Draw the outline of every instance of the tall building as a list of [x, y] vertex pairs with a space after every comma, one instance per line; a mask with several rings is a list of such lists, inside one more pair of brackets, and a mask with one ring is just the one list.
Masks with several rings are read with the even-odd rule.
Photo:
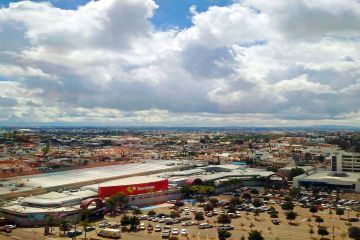
[[331, 164], [331, 169], [332, 171], [341, 172], [360, 172], [360, 154], [358, 153], [353, 153], [342, 151], [338, 151], [340, 152], [336, 152], [332, 155]]

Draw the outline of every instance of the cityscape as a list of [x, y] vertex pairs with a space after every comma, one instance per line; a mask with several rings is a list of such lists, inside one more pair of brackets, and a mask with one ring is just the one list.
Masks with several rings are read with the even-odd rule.
[[355, 0], [22, 0], [0, 0], [0, 240], [93, 240], [114, 239], [137, 240], [360, 240], [360, 2]]

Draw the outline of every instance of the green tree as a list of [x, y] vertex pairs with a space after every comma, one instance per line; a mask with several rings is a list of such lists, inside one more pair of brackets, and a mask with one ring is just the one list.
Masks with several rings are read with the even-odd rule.
[[318, 216], [315, 218], [315, 222], [319, 223], [318, 224], [319, 227], [320, 225], [320, 223], [324, 222], [324, 219], [322, 217]]
[[117, 202], [116, 198], [112, 197], [111, 197], [109, 198], [105, 201], [105, 202], [106, 209], [112, 214], [110, 215], [115, 215], [117, 206]]
[[254, 214], [255, 220], [257, 220], [257, 216], [259, 216], [260, 210], [259, 209], [255, 209]]
[[205, 203], [204, 210], [204, 211], [209, 212], [214, 210], [214, 205], [211, 203], [207, 203], [206, 205]]
[[177, 211], [171, 211], [170, 214], [171, 219], [172, 218], [176, 218], [180, 217], [180, 213]]
[[239, 197], [234, 197], [230, 199], [229, 204], [231, 205], [235, 205], [233, 206], [239, 205], [243, 203]]
[[289, 220], [290, 225], [292, 222], [291, 221], [296, 219], [297, 215], [297, 213], [292, 211], [290, 211], [286, 213], [286, 219]]
[[218, 236], [219, 240], [227, 240], [225, 239], [231, 237], [231, 233], [225, 230], [218, 230]]
[[86, 240], [86, 235], [87, 233], [86, 228], [90, 226], [90, 222], [89, 222], [85, 220], [86, 221], [80, 221], [80, 225], [82, 226], [84, 232], [84, 236]]
[[309, 231], [309, 234], [311, 235], [311, 239], [314, 233], [315, 233], [313, 228], [311, 227]]
[[153, 210], [152, 210], [148, 212], [148, 215], [151, 216], [155, 216], [156, 214], [157, 213]]
[[121, 192], [117, 194], [114, 197], [114, 198], [118, 208], [122, 210], [124, 210], [129, 201], [128, 196], [127, 196], [123, 193]]
[[252, 198], [251, 194], [246, 192], [246, 194], [245, 192], [242, 196], [243, 199], [251, 199]]
[[204, 214], [201, 212], [197, 212], [195, 215], [195, 220], [199, 222], [200, 221], [204, 220]]
[[125, 227], [126, 228], [128, 224], [129, 226], [130, 222], [130, 217], [126, 215], [124, 215], [121, 219], [120, 221], [121, 225]]
[[318, 210], [316, 206], [314, 205], [312, 205], [309, 209], [309, 210], [312, 214], [313, 218], [314, 216], [314, 214], [318, 212]]
[[133, 231], [137, 229], [137, 227], [140, 223], [140, 221], [138, 217], [136, 216], [133, 216], [129, 217], [130, 230], [131, 229]]
[[261, 233], [261, 231], [253, 230], [249, 233], [249, 235], [248, 240], [264, 240], [264, 238]]
[[218, 223], [223, 224], [229, 224], [231, 223], [231, 219], [228, 215], [222, 214], [218, 216], [217, 221]]
[[294, 177], [301, 175], [305, 173], [304, 169], [295, 167], [296, 168], [292, 168], [290, 171], [289, 180], [293, 180]]
[[263, 205], [263, 202], [258, 198], [257, 198], [253, 200], [253, 206], [257, 208]]
[[329, 233], [327, 229], [323, 228], [319, 228], [318, 231], [318, 235], [321, 235], [321, 238], [322, 240], [324, 236], [329, 235]]
[[337, 208], [336, 211], [336, 215], [338, 215], [339, 217], [340, 220], [340, 216], [345, 215], [344, 214], [344, 209], [340, 208]]
[[349, 227], [348, 232], [349, 237], [355, 240], [360, 240], [360, 229], [359, 227], [351, 226], [353, 227]]
[[294, 203], [293, 205], [292, 201], [286, 201], [286, 202], [281, 205], [283, 206], [281, 206], [283, 210], [288, 211], [292, 211], [294, 208]]
[[134, 209], [132, 213], [135, 215], [139, 215], [143, 213], [142, 212], [140, 209], [136, 208], [137, 209]]
[[210, 199], [209, 197], [209, 202], [215, 206], [218, 204], [219, 200], [217, 198], [213, 197], [211, 197]]
[[250, 191], [251, 194], [259, 194], [259, 193], [258, 189], [254, 188], [253, 187]]
[[68, 227], [69, 223], [66, 219], [61, 219], [60, 222], [59, 228], [62, 232], [63, 230], [63, 235], [65, 235]]

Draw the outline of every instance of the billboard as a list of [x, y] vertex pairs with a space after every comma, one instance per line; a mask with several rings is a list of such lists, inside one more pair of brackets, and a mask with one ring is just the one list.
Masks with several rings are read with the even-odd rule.
[[135, 195], [147, 193], [152, 192], [167, 190], [168, 188], [168, 182], [167, 178], [162, 180], [152, 182], [136, 184], [127, 185], [109, 186], [99, 186], [98, 192], [99, 196], [99, 198], [103, 199], [107, 197], [110, 197], [117, 194], [118, 193], [122, 192], [126, 195]]

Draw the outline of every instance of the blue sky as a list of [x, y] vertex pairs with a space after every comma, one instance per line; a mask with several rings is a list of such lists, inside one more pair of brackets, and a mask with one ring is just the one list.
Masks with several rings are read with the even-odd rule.
[[[152, 23], [158, 28], [162, 29], [166, 29], [176, 27], [181, 29], [186, 28], [191, 26], [191, 22], [189, 8], [193, 5], [195, 5], [198, 12], [202, 12], [207, 10], [211, 6], [226, 6], [234, 0], [154, 0], [160, 6], [156, 11], [154, 16], [152, 19]], [[53, 5], [59, 8], [66, 9], [75, 9], [79, 6], [84, 4], [90, 0], [49, 0]], [[0, 0], [0, 6], [8, 6], [9, 2], [16, 2], [18, 1], [4, 0]], [[45, 0], [32, 0], [38, 2], [42, 2]]]

